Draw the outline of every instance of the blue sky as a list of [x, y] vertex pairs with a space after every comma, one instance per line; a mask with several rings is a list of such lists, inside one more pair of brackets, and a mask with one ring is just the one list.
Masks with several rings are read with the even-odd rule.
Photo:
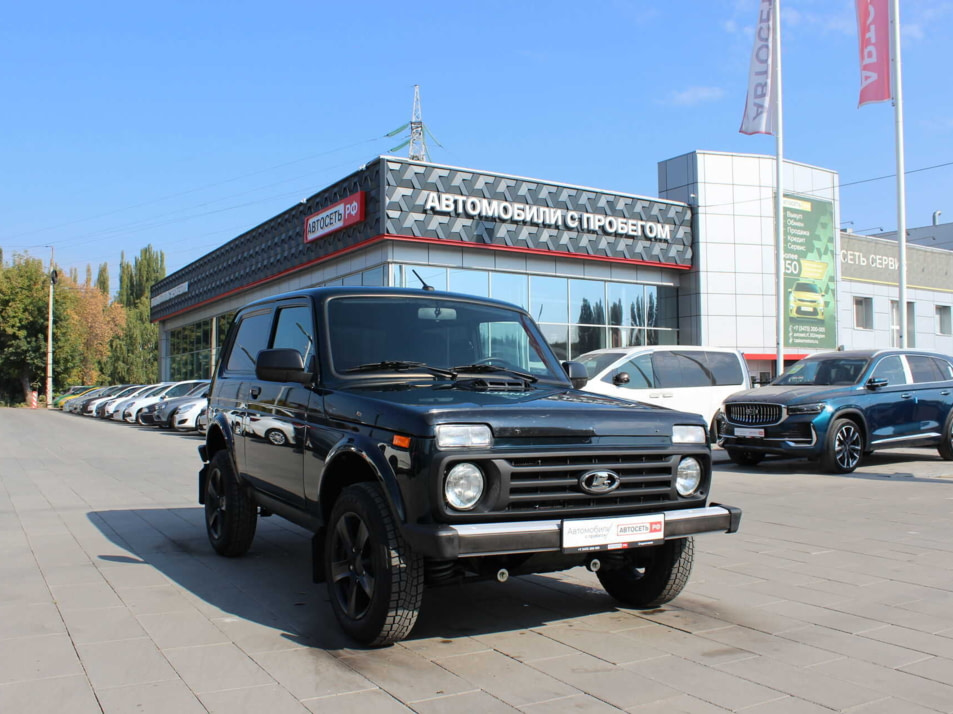
[[[774, 155], [774, 137], [739, 134], [758, 0], [647, 0], [420, 2], [179, 1], [156, 3], [50, 1], [8, 5], [0, 31], [2, 172], [0, 180], [0, 245], [7, 260], [17, 251], [48, 259], [50, 244], [64, 269], [110, 262], [115, 291], [120, 251], [131, 257], [147, 244], [164, 251], [170, 273], [347, 174], [404, 140], [383, 136], [410, 119], [414, 84], [420, 84], [424, 121], [443, 148], [429, 141], [431, 160], [440, 163], [657, 197], [657, 162], [695, 149]], [[838, 171], [843, 185], [841, 221], [858, 231], [896, 228], [896, 183], [895, 172], [893, 108], [887, 103], [857, 108], [859, 73], [853, 0], [782, 0], [785, 157]], [[941, 222], [953, 221], [953, 87], [950, 44], [953, 37], [953, 0], [902, 0], [904, 92], [908, 227], [928, 225], [935, 210], [943, 211]]]

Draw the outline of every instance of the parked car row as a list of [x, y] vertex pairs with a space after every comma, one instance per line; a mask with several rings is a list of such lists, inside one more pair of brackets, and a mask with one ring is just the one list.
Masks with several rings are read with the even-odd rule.
[[164, 382], [152, 384], [128, 384], [93, 387], [66, 397], [61, 403], [61, 409], [71, 413], [144, 425], [152, 425], [184, 431], [199, 429], [205, 423], [203, 417], [207, 404], [209, 380], [186, 380], [177, 382]]

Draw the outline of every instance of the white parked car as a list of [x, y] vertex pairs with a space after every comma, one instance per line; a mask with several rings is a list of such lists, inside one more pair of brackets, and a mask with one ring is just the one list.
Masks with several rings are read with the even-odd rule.
[[112, 418], [120, 418], [114, 414], [118, 411], [121, 415], [121, 407], [132, 400], [157, 388], [159, 384], [151, 384], [149, 385], [142, 385], [127, 395], [119, 398], [111, 399], [97, 409], [97, 415], [107, 419]]
[[162, 400], [186, 395], [206, 380], [188, 380], [179, 382], [167, 383], [161, 388], [141, 397], [135, 399], [123, 409], [122, 416], [123, 420], [130, 423], [140, 423], [140, 411], [150, 405]]
[[743, 355], [735, 349], [691, 346], [641, 346], [643, 347], [610, 348], [592, 351], [575, 359], [586, 366], [590, 378], [583, 390], [666, 407], [680, 411], [701, 414], [714, 432], [714, 418], [724, 399], [734, 393], [750, 388], [750, 381]]
[[140, 399], [146, 398], [159, 393], [164, 389], [175, 383], [158, 383], [148, 386], [141, 391], [123, 400], [118, 402], [114, 408], [111, 418], [120, 421], [124, 420], [123, 415], [128, 407], [135, 402]]
[[95, 416], [99, 406], [113, 399], [120, 399], [131, 395], [143, 385], [125, 385], [120, 389], [108, 395], [104, 395], [100, 397], [90, 400], [85, 403], [83, 414], [87, 416]]

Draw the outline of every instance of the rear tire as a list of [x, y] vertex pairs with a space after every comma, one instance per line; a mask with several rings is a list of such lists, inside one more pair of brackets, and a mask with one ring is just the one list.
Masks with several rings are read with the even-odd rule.
[[257, 506], [247, 492], [237, 481], [227, 450], [219, 450], [213, 457], [208, 467], [205, 489], [205, 517], [209, 541], [218, 554], [227, 557], [237, 557], [245, 554], [251, 546], [257, 526]]
[[943, 436], [938, 448], [939, 455], [945, 460], [953, 460], [953, 411], [952, 409], [946, 420], [943, 431]]
[[764, 454], [741, 448], [726, 448], [725, 450], [730, 460], [737, 465], [746, 466], [754, 466], [761, 462], [764, 458]]
[[401, 535], [388, 505], [379, 486], [371, 483], [358, 483], [346, 488], [334, 504], [325, 541], [325, 575], [331, 606], [343, 630], [354, 639], [368, 646], [389, 645], [406, 637], [415, 624], [422, 599], [424, 574], [422, 557], [412, 551]]
[[624, 554], [625, 564], [623, 568], [601, 569], [595, 573], [608, 594], [623, 604], [637, 608], [653, 608], [668, 602], [676, 597], [687, 583], [692, 569], [694, 550], [693, 538], [689, 537], [666, 541], [661, 545], [648, 548], [640, 548]]
[[825, 440], [825, 448], [821, 458], [822, 469], [831, 473], [849, 473], [854, 471], [859, 464], [865, 448], [863, 435], [857, 423], [850, 419], [843, 418], [832, 421]]

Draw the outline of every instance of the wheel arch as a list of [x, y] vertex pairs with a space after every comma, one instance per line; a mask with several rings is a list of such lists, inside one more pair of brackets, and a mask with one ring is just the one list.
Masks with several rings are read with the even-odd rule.
[[402, 493], [390, 468], [378, 450], [365, 448], [351, 440], [337, 444], [328, 454], [321, 480], [318, 501], [322, 521], [326, 523], [337, 498], [344, 489], [353, 484], [363, 482], [377, 483], [381, 488], [385, 498], [396, 520], [401, 524], [406, 523], [406, 509]]
[[836, 420], [844, 418], [849, 419], [855, 422], [860, 430], [863, 441], [863, 447], [865, 451], [869, 447], [870, 442], [868, 426], [861, 409], [851, 407], [839, 410], [832, 415], [828, 425], [832, 425]]

